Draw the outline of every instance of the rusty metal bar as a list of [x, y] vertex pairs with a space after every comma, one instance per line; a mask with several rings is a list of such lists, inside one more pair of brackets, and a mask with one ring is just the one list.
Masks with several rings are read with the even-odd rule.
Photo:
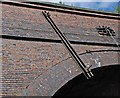
[[[0, 34], [0, 38], [5, 39], [19, 40], [24, 41], [29, 41], [42, 42], [46, 42], [57, 43], [61, 43], [61, 40], [57, 39], [51, 39], [45, 38], [33, 37], [19, 36], [12, 35], [6, 34], [2, 34], [1, 36]], [[91, 42], [87, 42], [73, 41], [71, 39], [70, 43], [72, 44], [85, 45], [99, 46], [113, 47], [119, 47], [115, 45], [117, 44], [111, 43], [101, 43]], [[120, 43], [119, 46], [120, 48]]]
[[42, 12], [43, 14], [46, 19], [50, 24], [51, 26], [61, 39], [61, 40], [63, 44], [71, 55], [72, 55], [72, 57], [75, 61], [78, 66], [79, 64], [79, 66], [82, 70], [82, 71], [86, 77], [88, 79], [92, 77], [93, 76], [92, 72], [88, 69], [84, 63], [80, 58], [76, 52], [70, 44], [70, 43], [67, 39], [65, 35], [61, 32], [54, 22], [50, 16], [49, 12], [43, 11]]
[[83, 11], [79, 12], [79, 11], [66, 8], [62, 8], [58, 7], [58, 9], [56, 5], [56, 7], [52, 7], [46, 6], [47, 7], [43, 6], [40, 6], [36, 4], [36, 5], [31, 3], [23, 2], [19, 2], [8, 0], [10, 1], [3, 0], [1, 1], [0, 2], [0, 3], [10, 5], [22, 7], [32, 8], [37, 9], [46, 10], [51, 11], [55, 11], [65, 13], [73, 14], [85, 16], [96, 17], [110, 19], [120, 20], [120, 16], [119, 18], [120, 15], [118, 14], [114, 14], [110, 13], [112, 14], [101, 12], [97, 12], [86, 10], [85, 11], [87, 12], [83, 13], [85, 12]]

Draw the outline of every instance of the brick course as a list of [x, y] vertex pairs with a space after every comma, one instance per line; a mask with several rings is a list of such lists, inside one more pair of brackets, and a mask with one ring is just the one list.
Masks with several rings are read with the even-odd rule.
[[[3, 88], [2, 86], [3, 91], [2, 94], [4, 95], [19, 96], [17, 95], [36, 96], [45, 96], [43, 95], [49, 96], [53, 95], [57, 90], [71, 79], [81, 73], [81, 71], [78, 66], [76, 66], [75, 62], [71, 59], [69, 54], [61, 44], [40, 42], [35, 42], [29, 41], [31, 42], [24, 41], [4, 39], [2, 39], [2, 78]], [[12, 6], [3, 4], [2, 7], [2, 23], [3, 31], [2, 29], [3, 34], [6, 34], [20, 36], [25, 36], [32, 37], [45, 38], [58, 39], [57, 35], [54, 32], [44, 18], [41, 12], [42, 10], [33, 9], [21, 7]], [[113, 42], [113, 40], [107, 37], [99, 36], [95, 30], [94, 29], [96, 26], [101, 25], [107, 25], [114, 29], [118, 32], [118, 20], [108, 19], [104, 19], [95, 17], [91, 17], [85, 16], [85, 17], [78, 15], [68, 14], [66, 13], [50, 12], [52, 16], [56, 23], [63, 32], [66, 33], [67, 37], [71, 40], [87, 41], [106, 42]], [[101, 63], [103, 66], [113, 64], [119, 64], [118, 60], [119, 54], [116, 52], [109, 52], [107, 53], [98, 53], [95, 55], [99, 55]], [[84, 52], [87, 50], [114, 49], [118, 49], [114, 47], [93, 46], [87, 45], [73, 45], [74, 48], [79, 54]], [[81, 57], [84, 61], [87, 64], [91, 64], [95, 65], [92, 67], [96, 67], [94, 61], [91, 61], [90, 56], [88, 55], [82, 55]], [[113, 59], [110, 58], [113, 57]]]
[[[28, 89], [32, 86], [38, 85], [38, 81], [45, 83], [43, 87], [45, 87], [42, 92], [43, 93], [38, 93], [41, 95], [50, 95], [52, 94], [67, 81], [75, 76], [81, 72], [74, 62], [73, 60], [68, 58], [70, 56], [63, 46], [60, 44], [51, 43], [33, 42], [19, 41], [3, 39], [3, 50], [2, 48], [3, 54], [3, 63], [2, 67], [3, 77], [3, 86], [5, 90], [4, 90], [3, 94], [5, 93], [8, 95], [14, 95], [21, 94], [22, 89], [23, 90], [26, 90], [27, 85], [28, 86], [27, 90]], [[102, 65], [117, 64], [118, 62], [117, 56], [118, 58], [118, 53], [114, 52], [111, 53], [107, 52], [109, 53], [99, 53], [99, 55], [101, 59]], [[80, 45], [73, 45], [73, 46], [78, 53], [82, 53], [90, 49], [90, 50], [109, 49], [113, 49], [110, 47], [104, 47]], [[86, 64], [91, 64], [89, 56], [83, 56], [85, 55], [81, 56], [81, 57]], [[47, 92], [45, 89], [47, 85], [50, 86], [50, 92], [48, 88]], [[111, 55], [114, 59], [111, 60], [111, 56], [110, 58]], [[27, 95], [31, 94], [34, 95], [32, 92]], [[45, 80], [42, 80], [43, 76]], [[35, 80], [35, 82], [32, 81]]]
[[[45, 19], [42, 14], [42, 10], [19, 7], [7, 5], [2, 5], [2, 10], [3, 22], [2, 21], [3, 28], [3, 34], [15, 35], [20, 36], [35, 37], [40, 38], [59, 39], [59, 38], [54, 32], [47, 21]], [[112, 39], [110, 37], [100, 36], [99, 35], [96, 30], [95, 27], [99, 26], [100, 25], [104, 25], [109, 26], [114, 29], [117, 35], [116, 38], [117, 41], [119, 41], [118, 36], [118, 20], [111, 19], [107, 19], [87, 16], [83, 16], [71, 14], [56, 12], [48, 11], [51, 13], [52, 17], [56, 23], [63, 33], [65, 33], [69, 40], [83, 41], [102, 42], [100, 43], [111, 41], [109, 42], [114, 43]]]

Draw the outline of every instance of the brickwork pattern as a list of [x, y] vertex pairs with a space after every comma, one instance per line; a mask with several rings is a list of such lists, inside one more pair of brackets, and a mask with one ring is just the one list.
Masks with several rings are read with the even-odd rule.
[[[2, 9], [3, 23], [2, 21], [3, 29], [3, 34], [15, 35], [20, 36], [35, 37], [40, 38], [59, 39], [59, 37], [54, 32], [49, 24], [45, 19], [42, 14], [42, 10], [18, 7], [14, 6], [6, 5], [2, 5]], [[93, 17], [83, 16], [71, 14], [57, 12], [53, 12], [49, 11], [51, 14], [51, 16], [62, 32], [66, 34], [67, 38], [70, 40], [80, 41], [82, 42], [86, 41], [99, 42], [103, 43], [104, 42], [108, 42], [115, 43], [112, 41], [114, 40], [109, 37], [104, 36], [99, 36], [95, 28], [96, 27], [100, 25], [104, 25], [109, 26], [115, 30], [116, 34], [117, 34], [116, 39], [117, 40], [119, 41], [118, 36], [118, 20], [108, 19]]]
[[[69, 57], [70, 57], [69, 53], [65, 50], [64, 46], [60, 44], [51, 43], [33, 42], [19, 41], [3, 39], [3, 47], [2, 51], [3, 55], [2, 61], [3, 61], [2, 65], [3, 79], [3, 95], [25, 95], [25, 92], [26, 92], [26, 95], [53, 95], [56, 91], [59, 88], [69, 80], [82, 72], [72, 59], [68, 58]], [[102, 65], [116, 64], [118, 63], [117, 59], [118, 55], [118, 53], [110, 52], [112, 53], [101, 53], [97, 54], [100, 56], [100, 61]], [[78, 54], [83, 53], [87, 50], [91, 50], [108, 49], [113, 49], [110, 47], [101, 47], [95, 46], [97, 47], [91, 46], [73, 45], [74, 49], [76, 50]], [[82, 60], [87, 64], [94, 63], [90, 61], [90, 56], [88, 55], [84, 55], [80, 57], [82, 58]], [[38, 83], [41, 83], [41, 87], [39, 87], [40, 91], [34, 87], [38, 87]], [[112, 55], [113, 59], [111, 61], [111, 57]], [[26, 91], [23, 90], [28, 90]], [[23, 94], [22, 91], [24, 92]], [[27, 92], [29, 91], [30, 93]]]
[[[74, 77], [81, 73], [81, 71], [78, 66], [76, 66], [75, 62], [71, 59], [69, 54], [61, 44], [40, 42], [33, 42], [10, 40], [6, 39], [2, 39], [2, 74], [3, 74], [2, 78], [3, 88], [2, 86], [3, 93], [1, 94], [6, 95], [16, 96], [20, 95], [33, 96], [45, 96], [43, 95], [49, 96], [53, 95], [58, 89], [68, 81]], [[57, 35], [54, 32], [44, 18], [41, 12], [43, 10], [32, 9], [23, 7], [19, 7], [7, 5], [2, 5], [0, 3], [0, 6], [2, 6], [2, 33], [5, 34], [20, 36], [34, 37], [43, 38], [58, 39]], [[71, 40], [87, 41], [106, 42], [111, 42], [112, 44], [113, 40], [112, 39], [104, 36], [99, 36], [94, 29], [96, 26], [101, 25], [107, 25], [114, 29], [118, 32], [118, 20], [109, 19], [105, 19], [93, 17], [89, 17], [87, 16], [85, 17], [78, 15], [67, 14], [67, 13], [50, 12], [52, 16], [56, 23], [63, 32], [66, 33], [67, 37]], [[102, 65], [117, 64], [118, 62], [118, 53], [114, 52], [110, 52], [112, 53], [99, 53], [100, 59]], [[79, 53], [83, 53], [87, 50], [112, 49], [117, 49], [117, 48], [97, 46], [79, 45], [73, 45], [74, 49]], [[84, 62], [87, 64], [91, 63], [96, 67], [94, 62], [88, 61], [90, 60], [90, 56], [84, 56], [84, 55], [80, 57], [84, 60]], [[113, 57], [113, 59], [110, 58]]]

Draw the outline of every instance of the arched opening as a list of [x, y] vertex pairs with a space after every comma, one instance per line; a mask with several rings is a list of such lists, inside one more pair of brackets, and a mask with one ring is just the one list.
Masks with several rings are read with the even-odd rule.
[[95, 76], [92, 78], [88, 80], [85, 78], [83, 74], [81, 74], [77, 76], [68, 82], [56, 92], [53, 96], [53, 98], [56, 96], [120, 96], [120, 65], [109, 65], [111, 66], [107, 66], [93, 69], [92, 72], [93, 72]]

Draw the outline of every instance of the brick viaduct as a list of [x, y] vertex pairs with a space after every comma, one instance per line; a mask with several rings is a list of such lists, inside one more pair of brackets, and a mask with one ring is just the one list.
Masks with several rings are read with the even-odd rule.
[[[119, 24], [119, 15], [110, 13], [87, 10], [58, 5], [41, 3], [37, 4], [23, 3], [17, 2], [11, 3], [13, 2], [2, 2], [0, 5], [2, 9], [2, 68], [2, 95], [13, 96], [51, 96], [65, 84], [70, 80], [77, 76], [77, 75], [81, 74], [81, 70], [75, 63], [67, 51], [61, 43], [59, 38], [45, 19], [42, 14], [42, 10], [46, 10], [50, 12], [51, 16], [55, 22], [61, 30], [67, 37], [76, 51], [80, 56], [86, 65], [92, 64], [95, 69], [98, 65], [102, 67], [104, 66], [120, 64], [118, 58], [119, 60], [119, 52], [118, 48], [113, 40], [110, 36], [103, 36], [99, 35], [95, 28], [100, 25], [105, 25], [110, 27], [114, 29], [116, 33], [115, 39], [119, 42], [119, 38], [118, 34], [119, 30], [118, 28]], [[93, 53], [93, 58], [90, 53], [86, 53], [86, 49], [87, 50], [95, 51]], [[95, 64], [95, 60], [99, 62]]]

